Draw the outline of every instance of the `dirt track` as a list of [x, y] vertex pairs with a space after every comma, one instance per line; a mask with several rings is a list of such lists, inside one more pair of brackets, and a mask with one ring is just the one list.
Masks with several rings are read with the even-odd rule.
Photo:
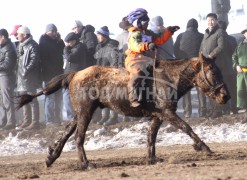
[[62, 155], [49, 169], [45, 168], [44, 162], [46, 155], [44, 154], [19, 156], [5, 157], [0, 157], [0, 179], [27, 179], [31, 178], [48, 179], [96, 179], [100, 180], [105, 179], [168, 179], [176, 180], [185, 179], [215, 179], [219, 180], [236, 179], [247, 179], [247, 142], [242, 142], [238, 143], [208, 144], [215, 153], [211, 156], [206, 156], [200, 153], [195, 152], [190, 145], [178, 145], [166, 147], [159, 147], [157, 150], [157, 156], [161, 160], [155, 165], [146, 165], [145, 163], [146, 149], [113, 150], [95, 151], [88, 152], [88, 158], [91, 162], [96, 164], [97, 169], [92, 169], [85, 171], [81, 171], [78, 164], [76, 152], [64, 153]]
[[[220, 143], [208, 144], [209, 146], [215, 153], [210, 156], [205, 156], [204, 154], [196, 152], [191, 145], [177, 145], [166, 147], [157, 147], [157, 157], [159, 158], [159, 162], [154, 165], [146, 165], [146, 149], [117, 149], [97, 151], [87, 151], [89, 161], [95, 164], [96, 168], [85, 171], [81, 171], [78, 164], [77, 154], [76, 152], [62, 153], [61, 157], [48, 169], [45, 167], [45, 163], [46, 154], [27, 155], [7, 157], [0, 157], [0, 179], [49, 179], [96, 179], [100, 180], [105, 179], [167, 179], [175, 180], [188, 179], [213, 179], [217, 180], [240, 179], [247, 179], [247, 142], [240, 142], [236, 143]], [[207, 125], [212, 125], [224, 122], [227, 123], [232, 124], [242, 119], [242, 115], [230, 117], [224, 117], [217, 120], [211, 121], [200, 119], [189, 121], [189, 124], [198, 124], [203, 123]], [[47, 128], [39, 131], [38, 133], [48, 136], [46, 135], [50, 132], [50, 137], [54, 140], [55, 133], [56, 129], [52, 131]], [[115, 128], [117, 126], [127, 126], [127, 124], [119, 123], [111, 128]], [[91, 126], [92, 129], [97, 129], [97, 126]], [[28, 136], [32, 136], [32, 133], [24, 135]], [[134, 122], [129, 122], [130, 126]]]

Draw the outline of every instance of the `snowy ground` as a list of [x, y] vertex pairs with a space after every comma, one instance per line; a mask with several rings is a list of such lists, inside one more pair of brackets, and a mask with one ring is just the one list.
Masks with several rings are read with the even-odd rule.
[[[97, 150], [117, 148], [138, 148], [146, 146], [146, 138], [148, 125], [148, 121], [140, 121], [124, 129], [125, 126], [117, 126], [113, 128], [98, 127], [88, 131], [87, 134], [87, 140], [85, 144], [86, 150]], [[235, 123], [228, 123], [228, 118], [233, 118], [230, 116], [224, 116], [220, 123], [213, 125], [209, 123], [208, 124], [209, 120], [202, 121], [201, 123], [192, 126], [193, 130], [198, 134], [201, 139], [207, 143], [216, 142], [230, 142], [247, 141], [247, 123], [243, 124], [239, 121], [235, 121]], [[31, 138], [26, 138], [20, 137], [21, 131], [15, 135], [10, 132], [5, 136], [7, 137], [2, 136], [0, 142], [0, 156], [18, 155], [22, 154], [46, 152], [47, 146], [47, 137], [42, 136], [38, 133], [31, 136]], [[165, 125], [160, 128], [159, 133], [157, 139], [157, 146], [167, 146], [177, 144], [192, 144], [192, 140], [186, 135], [180, 131], [171, 131], [170, 125]], [[76, 150], [75, 142], [72, 137], [64, 147], [64, 151], [72, 151]], [[111, 131], [110, 135], [106, 131]], [[242, 116], [243, 115], [239, 115], [241, 120]]]

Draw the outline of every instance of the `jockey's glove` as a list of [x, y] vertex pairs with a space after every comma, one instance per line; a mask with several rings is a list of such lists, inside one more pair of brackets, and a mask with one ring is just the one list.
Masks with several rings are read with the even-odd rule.
[[153, 43], [149, 43], [148, 45], [148, 49], [152, 51], [154, 51], [157, 47], [157, 45]]
[[169, 28], [170, 32], [174, 33], [175, 32], [181, 28], [178, 26], [170, 26]]

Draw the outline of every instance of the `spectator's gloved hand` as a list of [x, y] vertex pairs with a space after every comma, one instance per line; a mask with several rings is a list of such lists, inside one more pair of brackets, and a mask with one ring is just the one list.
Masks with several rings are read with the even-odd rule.
[[180, 29], [180, 27], [178, 26], [171, 26], [170, 25], [169, 30], [173, 33]]
[[157, 45], [153, 43], [149, 43], [148, 45], [148, 49], [152, 51], [154, 51], [157, 47]]

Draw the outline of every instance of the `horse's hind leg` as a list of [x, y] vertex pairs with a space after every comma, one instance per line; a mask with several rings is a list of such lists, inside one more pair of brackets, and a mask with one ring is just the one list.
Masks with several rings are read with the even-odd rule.
[[180, 129], [191, 137], [194, 142], [194, 144], [193, 146], [196, 151], [202, 151], [208, 153], [206, 154], [210, 154], [213, 152], [210, 149], [198, 136], [187, 123], [178, 116], [174, 111], [170, 110], [166, 110], [165, 112], [165, 116], [166, 120], [167, 120], [174, 126], [179, 129]]
[[48, 151], [48, 155], [46, 159], [46, 166], [49, 167], [52, 165], [55, 160], [59, 157], [66, 142], [69, 138], [75, 131], [77, 126], [77, 118], [75, 115], [74, 119], [67, 124], [65, 130], [62, 135], [53, 146], [49, 146]]
[[[87, 169], [89, 165], [90, 165], [88, 160], [87, 159], [84, 147], [84, 143], [87, 129], [89, 124], [91, 120], [92, 115], [94, 111], [96, 108], [94, 110], [81, 112], [79, 118], [78, 116], [77, 127], [77, 135], [76, 140], [78, 151], [79, 162], [82, 169]], [[91, 108], [89, 107], [88, 107], [89, 109]]]
[[159, 129], [163, 121], [164, 120], [162, 120], [157, 117], [153, 117], [151, 120], [151, 122], [148, 132], [147, 142], [148, 154], [148, 164], [154, 164], [156, 161], [155, 147], [156, 139], [158, 132]]

